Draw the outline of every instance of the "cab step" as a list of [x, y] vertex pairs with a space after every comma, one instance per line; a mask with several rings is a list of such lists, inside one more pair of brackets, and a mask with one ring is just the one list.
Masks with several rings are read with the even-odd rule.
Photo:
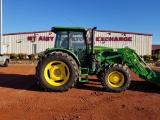
[[79, 82], [88, 82], [88, 76], [89, 68], [80, 68], [80, 71]]

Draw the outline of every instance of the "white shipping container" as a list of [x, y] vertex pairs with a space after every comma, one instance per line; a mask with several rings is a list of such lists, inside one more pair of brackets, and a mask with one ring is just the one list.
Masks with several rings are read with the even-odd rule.
[[[3, 39], [2, 44], [8, 48], [5, 48], [7, 53], [17, 53], [15, 54], [22, 53], [26, 53], [28, 54], [37, 53], [35, 54], [43, 52], [45, 49], [54, 47], [54, 41], [55, 35], [53, 32], [49, 31], [38, 31], [36, 32], [25, 32], [19, 33], [3, 34]], [[147, 34], [128, 32], [113, 31], [101, 30], [96, 30], [94, 35], [95, 37], [95, 45], [98, 46], [104, 46], [114, 48], [118, 48], [129, 47], [133, 49], [140, 55], [142, 55], [151, 54], [152, 38], [152, 34]]]

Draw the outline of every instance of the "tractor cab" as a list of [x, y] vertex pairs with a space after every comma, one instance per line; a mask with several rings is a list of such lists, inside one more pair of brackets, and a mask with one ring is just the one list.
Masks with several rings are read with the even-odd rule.
[[81, 65], [85, 65], [86, 64], [86, 60], [87, 50], [88, 52], [87, 47], [86, 32], [87, 32], [85, 28], [77, 27], [72, 27], [68, 28], [67, 26], [67, 28], [63, 27], [53, 27], [52, 30], [55, 34], [56, 33], [55, 43], [54, 48], [60, 48], [69, 50], [73, 52], [78, 58], [81, 64]]

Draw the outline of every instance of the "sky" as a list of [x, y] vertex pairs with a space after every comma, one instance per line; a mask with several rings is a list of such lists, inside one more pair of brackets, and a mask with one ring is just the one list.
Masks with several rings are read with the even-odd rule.
[[88, 28], [92, 28], [96, 26], [100, 30], [110, 30], [128, 32], [133, 32], [142, 33], [153, 34], [152, 44], [160, 44], [160, 0], [2, 0], [2, 30], [3, 34], [7, 33], [24, 32], [29, 32], [47, 30], [51, 30], [51, 27], [58, 26], [80, 26]]

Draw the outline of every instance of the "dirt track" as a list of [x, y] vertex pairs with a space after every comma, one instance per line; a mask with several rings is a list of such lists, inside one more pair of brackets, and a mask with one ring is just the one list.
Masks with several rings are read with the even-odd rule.
[[0, 67], [0, 120], [160, 120], [160, 88], [149, 83], [139, 78], [138, 76], [131, 72], [131, 77], [132, 81], [131, 85], [129, 89], [121, 93], [115, 93], [105, 92], [101, 85], [95, 77], [91, 79], [89, 83], [82, 86], [77, 86], [73, 88], [66, 92], [61, 93], [49, 92], [44, 92], [36, 83], [36, 79], [34, 76], [35, 70], [35, 66], [11, 66], [7, 67]]

